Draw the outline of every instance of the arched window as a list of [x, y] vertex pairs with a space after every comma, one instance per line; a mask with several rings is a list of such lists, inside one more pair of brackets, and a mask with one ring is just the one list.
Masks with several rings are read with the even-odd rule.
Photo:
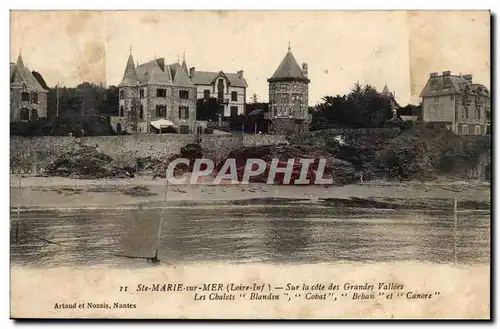
[[121, 123], [117, 123], [116, 127], [116, 131], [119, 135], [122, 131], [122, 128]]
[[140, 108], [139, 116], [142, 121], [144, 118], [144, 113], [143, 106], [141, 103]]

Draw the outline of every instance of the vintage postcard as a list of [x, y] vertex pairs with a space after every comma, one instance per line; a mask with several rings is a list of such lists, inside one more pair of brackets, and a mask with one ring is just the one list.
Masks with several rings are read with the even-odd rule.
[[10, 224], [11, 318], [208, 319], [490, 319], [491, 163], [490, 11], [10, 11]]

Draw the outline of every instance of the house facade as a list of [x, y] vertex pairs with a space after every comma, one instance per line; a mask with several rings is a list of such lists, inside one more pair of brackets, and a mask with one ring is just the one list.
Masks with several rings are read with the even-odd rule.
[[29, 69], [24, 63], [20, 53], [16, 63], [10, 63], [10, 122], [19, 122], [35, 120], [38, 118], [47, 118], [47, 91], [40, 84]]
[[129, 133], [149, 133], [170, 126], [180, 133], [190, 133], [196, 130], [196, 88], [189, 77], [187, 67], [178, 63], [166, 64], [164, 58], [159, 58], [136, 66], [132, 55], [130, 53], [121, 83], [118, 85], [119, 93], [118, 116], [111, 117], [111, 124], [114, 130], [118, 133], [125, 131]]
[[272, 122], [270, 132], [276, 134], [295, 134], [309, 131], [309, 124], [311, 120], [308, 111], [308, 93], [309, 89], [308, 68], [307, 64], [303, 63], [301, 68], [295, 59], [289, 47], [286, 55], [272, 76], [268, 79], [269, 87], [269, 115], [268, 119]]
[[439, 122], [446, 123], [449, 128], [455, 133], [463, 135], [482, 135], [487, 133], [488, 129], [491, 101], [490, 92], [484, 85], [477, 83], [473, 83], [472, 74], [462, 75], [454, 75], [449, 71], [444, 71], [441, 75], [437, 73], [431, 73], [429, 78], [420, 96], [422, 99], [422, 120], [425, 122]]
[[118, 116], [111, 117], [111, 125], [116, 132], [142, 133], [161, 132], [164, 125], [181, 133], [194, 133], [200, 130], [202, 123], [196, 121], [196, 104], [198, 98], [204, 98], [213, 97], [219, 100], [220, 105], [224, 107], [223, 114], [227, 117], [244, 113], [244, 108], [247, 84], [243, 76], [243, 70], [236, 73], [196, 71], [194, 67], [188, 70], [185, 58], [182, 63], [166, 64], [165, 58], [159, 58], [136, 66], [132, 55], [130, 53], [122, 80], [118, 86], [119, 90]]
[[248, 85], [241, 70], [236, 73], [232, 73], [220, 71], [219, 72], [197, 71], [193, 66], [189, 71], [189, 75], [197, 90], [197, 99], [208, 98], [216, 98], [221, 108], [221, 112], [225, 118], [232, 117], [244, 114], [246, 99], [246, 89]]

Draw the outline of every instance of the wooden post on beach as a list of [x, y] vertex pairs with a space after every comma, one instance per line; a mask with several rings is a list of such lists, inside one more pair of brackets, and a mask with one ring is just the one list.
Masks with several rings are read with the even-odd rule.
[[162, 229], [162, 226], [165, 212], [165, 208], [167, 199], [168, 183], [168, 171], [167, 169], [166, 176], [166, 182], [164, 196], [162, 211], [159, 224], [155, 249], [155, 254], [154, 258], [157, 262], [158, 261], [158, 257], [159, 247]]
[[457, 223], [458, 219], [457, 212], [457, 200], [455, 197], [454, 202], [454, 261], [455, 267], [457, 264]]

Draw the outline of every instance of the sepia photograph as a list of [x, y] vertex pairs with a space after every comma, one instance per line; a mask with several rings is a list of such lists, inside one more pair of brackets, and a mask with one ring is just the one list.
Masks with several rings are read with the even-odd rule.
[[47, 318], [162, 319], [490, 319], [492, 125], [491, 66], [491, 13], [487, 11], [165, 11], [11, 10], [10, 15], [10, 315], [11, 319]]

